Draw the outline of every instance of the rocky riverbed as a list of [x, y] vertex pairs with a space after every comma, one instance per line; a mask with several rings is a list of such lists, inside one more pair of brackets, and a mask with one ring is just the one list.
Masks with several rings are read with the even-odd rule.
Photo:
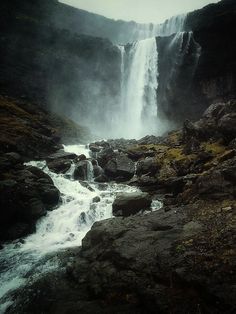
[[[97, 313], [234, 313], [236, 309], [235, 300], [235, 245], [236, 175], [235, 171], [236, 101], [212, 105], [205, 113], [201, 120], [195, 123], [186, 120], [182, 129], [170, 133], [163, 137], [148, 136], [140, 140], [117, 140], [99, 141], [89, 144], [90, 155], [69, 153], [61, 150], [45, 156], [48, 168], [54, 173], [64, 176], [70, 168], [74, 177], [87, 190], [94, 188], [88, 182], [91, 171], [96, 185], [105, 190], [108, 184], [121, 184], [140, 189], [145, 193], [133, 194], [118, 196], [113, 205], [113, 213], [121, 217], [107, 219], [93, 224], [92, 228], [83, 239], [81, 247], [68, 248], [51, 253], [45, 257], [47, 261], [57, 260], [58, 267], [33, 280], [28, 280], [28, 284], [14, 294], [14, 303], [8, 308], [7, 313]], [[2, 240], [18, 238], [34, 230], [36, 220], [48, 210], [52, 209], [59, 203], [59, 192], [47, 174], [31, 165], [24, 165], [19, 151], [4, 152], [1, 161], [1, 167], [4, 171], [1, 180], [1, 208], [9, 208], [6, 212], [2, 212], [8, 224], [1, 236]], [[149, 199], [162, 199], [164, 206], [158, 211], [141, 212], [138, 206], [135, 212], [136, 205], [143, 201], [143, 210], [151, 207]], [[27, 232], [19, 233], [23, 224], [27, 224]], [[98, 197], [93, 203], [99, 202]]]

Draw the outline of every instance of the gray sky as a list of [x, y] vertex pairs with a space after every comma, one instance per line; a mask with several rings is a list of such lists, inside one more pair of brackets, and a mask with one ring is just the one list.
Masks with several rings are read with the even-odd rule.
[[210, 3], [215, 3], [220, 1], [218, 0], [152, 0], [61, 0], [59, 1], [73, 6], [92, 12], [100, 14], [113, 19], [134, 20], [138, 22], [162, 22], [167, 18], [171, 16], [183, 13], [189, 12], [202, 7]]

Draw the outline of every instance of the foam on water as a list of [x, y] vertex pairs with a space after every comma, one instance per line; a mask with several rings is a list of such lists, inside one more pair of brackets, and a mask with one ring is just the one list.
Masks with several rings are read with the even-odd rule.
[[[49, 254], [67, 248], [80, 246], [83, 238], [90, 229], [94, 222], [112, 217], [112, 204], [116, 195], [121, 192], [133, 192], [138, 190], [137, 188], [115, 183], [107, 184], [103, 190], [99, 190], [97, 183], [89, 182], [92, 191], [84, 187], [77, 181], [73, 180], [71, 169], [66, 175], [52, 173], [47, 167], [43, 160], [38, 162], [30, 162], [28, 164], [39, 168], [50, 175], [55, 185], [61, 192], [61, 205], [53, 211], [51, 211], [37, 223], [36, 233], [33, 234], [20, 241], [6, 245], [0, 252], [0, 313], [4, 313], [11, 303], [11, 297], [9, 293], [22, 286], [26, 283], [28, 278], [36, 278], [57, 268], [57, 260], [49, 261], [45, 261], [45, 257]], [[79, 154], [85, 153], [88, 157], [89, 153], [85, 146], [65, 147], [65, 150]], [[101, 201], [97, 203], [93, 203], [93, 197], [100, 196]], [[153, 210], [160, 207], [158, 203], [153, 203]]]

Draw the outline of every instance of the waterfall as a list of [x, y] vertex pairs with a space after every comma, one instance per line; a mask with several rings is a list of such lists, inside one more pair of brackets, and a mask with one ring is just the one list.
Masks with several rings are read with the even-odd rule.
[[125, 44], [129, 41], [133, 41], [132, 42], [149, 38], [160, 36], [169, 36], [175, 33], [183, 31], [184, 29], [187, 14], [181, 14], [172, 17], [168, 19], [164, 22], [160, 24], [149, 23], [147, 24], [135, 24], [131, 32], [128, 30], [120, 35], [120, 42]]
[[118, 131], [118, 135], [122, 137], [134, 138], [141, 137], [148, 134], [155, 134], [157, 130], [156, 122], [157, 120], [157, 108], [156, 91], [158, 84], [157, 78], [158, 76], [158, 56], [155, 37], [152, 38], [136, 42], [132, 45], [127, 55], [125, 53], [124, 46], [121, 50], [121, 58], [122, 62], [121, 71], [121, 101], [118, 116], [119, 120]]
[[179, 32], [183, 31], [187, 15], [185, 14], [180, 15], [174, 16], [167, 20], [162, 24], [156, 25], [156, 30], [155, 28], [156, 36], [169, 36], [175, 33], [179, 33]]
[[197, 66], [201, 50], [201, 48], [194, 40], [192, 32], [182, 32], [185, 24], [186, 15], [182, 14], [171, 18], [164, 23], [159, 25], [153, 26], [149, 29], [152, 34], [164, 36], [173, 35], [167, 51], [165, 55], [167, 66], [163, 75], [163, 69], [160, 76], [158, 66], [159, 60], [157, 44], [158, 38], [154, 37], [141, 40], [125, 46], [119, 46], [121, 57], [121, 64], [120, 105], [116, 113], [116, 121], [114, 128], [118, 137], [131, 138], [139, 138], [146, 135], [161, 135], [172, 127], [168, 121], [162, 117], [159, 108], [159, 104], [163, 104], [167, 105], [167, 95], [171, 89], [169, 85], [176, 84], [180, 67], [182, 66], [186, 56], [191, 60], [191, 66], [187, 65], [191, 73], [187, 73], [189, 84], [191, 84], [192, 78]]

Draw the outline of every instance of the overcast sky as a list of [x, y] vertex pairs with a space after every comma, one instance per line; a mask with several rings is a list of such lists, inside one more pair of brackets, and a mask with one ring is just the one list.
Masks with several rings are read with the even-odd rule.
[[189, 12], [202, 7], [210, 3], [215, 3], [220, 1], [218, 0], [151, 0], [61, 0], [59, 1], [73, 6], [92, 12], [100, 14], [113, 19], [134, 20], [138, 22], [162, 22], [167, 18], [171, 16], [183, 13]]

